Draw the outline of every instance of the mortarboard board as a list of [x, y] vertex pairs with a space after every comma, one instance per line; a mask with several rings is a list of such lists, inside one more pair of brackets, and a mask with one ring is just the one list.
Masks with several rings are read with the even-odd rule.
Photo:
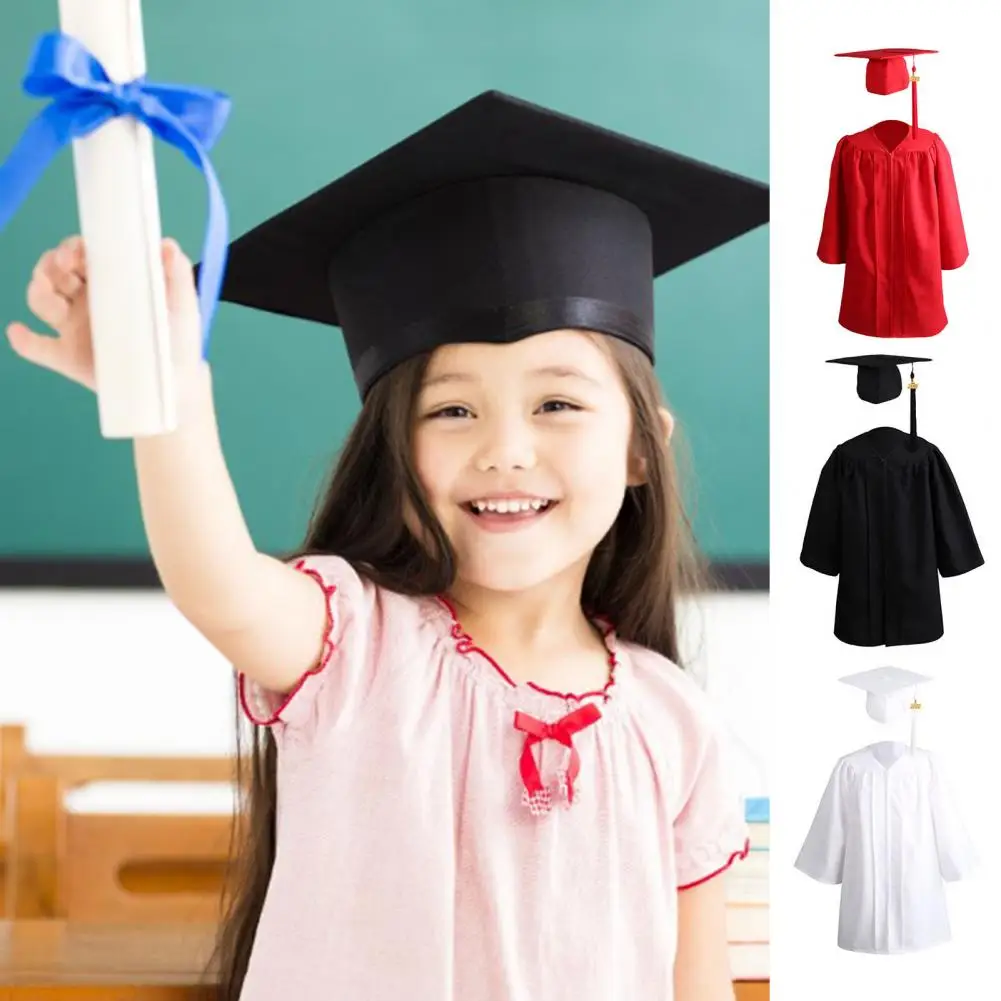
[[443, 344], [466, 341], [506, 343], [551, 329], [574, 327], [600, 331], [636, 344], [653, 360], [653, 279], [769, 221], [768, 185], [495, 91], [487, 90], [239, 237], [230, 246], [221, 299], [258, 309], [342, 327], [356, 383], [363, 398], [377, 379], [403, 360]]
[[916, 392], [919, 385], [915, 379], [913, 368], [914, 363], [931, 361], [931, 358], [881, 354], [873, 354], [832, 359], [827, 362], [857, 366], [857, 394], [862, 400], [876, 404], [897, 398], [900, 394], [902, 385], [898, 364], [911, 364], [910, 380], [907, 387], [910, 393], [910, 427], [911, 443], [913, 447], [917, 435], [916, 416]]
[[908, 692], [914, 692], [921, 683], [933, 680], [930, 676], [893, 666], [884, 666], [843, 677], [838, 680], [844, 683], [861, 689], [867, 692], [866, 711], [870, 717], [880, 722], [887, 723], [900, 718], [910, 708], [921, 708], [915, 696], [910, 702], [906, 697]]
[[[939, 50], [932, 50], [908, 48], [884, 48], [849, 52], [836, 53], [836, 57], [866, 58], [866, 88], [870, 93], [886, 95], [902, 91], [911, 83], [912, 103], [912, 135], [918, 127], [917, 86], [919, 79], [914, 61], [915, 55], [934, 54]], [[908, 73], [905, 57], [911, 56], [911, 69]]]

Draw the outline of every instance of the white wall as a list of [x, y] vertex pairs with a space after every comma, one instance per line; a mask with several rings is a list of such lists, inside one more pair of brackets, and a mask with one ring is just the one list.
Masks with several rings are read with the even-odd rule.
[[[163, 592], [0, 591], [0, 722], [26, 723], [31, 747], [41, 752], [140, 754], [214, 754], [232, 751], [234, 726], [232, 673], [230, 667], [173, 607]], [[762, 685], [766, 674], [767, 597], [761, 593], [706, 597], [687, 609], [684, 647], [697, 653], [693, 665], [723, 707], [738, 738], [754, 750], [753, 761], [764, 752], [769, 709]], [[759, 768], [751, 767], [748, 794], [765, 794], [765, 778]]]

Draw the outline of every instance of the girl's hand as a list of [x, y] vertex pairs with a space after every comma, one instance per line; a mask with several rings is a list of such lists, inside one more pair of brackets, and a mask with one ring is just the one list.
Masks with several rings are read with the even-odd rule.
[[[71, 236], [39, 258], [27, 289], [27, 303], [33, 314], [57, 332], [55, 337], [35, 332], [22, 323], [11, 323], [7, 329], [8, 339], [15, 352], [26, 360], [55, 372], [96, 392], [96, 385], [87, 288], [87, 272], [83, 241], [80, 236]], [[170, 332], [175, 365], [182, 380], [187, 380], [198, 369], [201, 358], [201, 327], [192, 265], [175, 241], [167, 239], [162, 242], [162, 256], [165, 272]]]

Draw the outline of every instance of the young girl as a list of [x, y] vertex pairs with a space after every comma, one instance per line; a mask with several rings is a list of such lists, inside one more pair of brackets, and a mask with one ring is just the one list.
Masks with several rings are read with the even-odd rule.
[[[662, 405], [652, 364], [651, 275], [667, 268], [658, 258], [655, 208], [641, 212], [630, 202], [591, 185], [552, 179], [551, 164], [515, 178], [482, 164], [477, 179], [369, 200], [366, 221], [338, 253], [314, 251], [329, 266], [329, 292], [342, 325], [364, 403], [300, 550], [290, 560], [259, 553], [249, 537], [219, 444], [190, 261], [171, 240], [163, 245], [183, 421], [173, 434], [134, 441], [144, 528], [166, 591], [178, 608], [234, 666], [241, 713], [254, 724], [248, 804], [243, 812], [238, 880], [219, 936], [219, 961], [225, 999], [348, 998], [367, 1001], [723, 1001], [732, 997], [724, 921], [724, 881], [716, 877], [748, 850], [740, 797], [730, 788], [724, 734], [700, 688], [679, 668], [674, 604], [691, 581], [692, 555], [668, 446], [673, 421]], [[41, 256], [28, 289], [28, 305], [59, 337], [11, 324], [9, 341], [20, 356], [94, 389], [83, 242], [78, 237]], [[309, 267], [310, 239], [281, 228], [325, 215], [315, 198], [307, 213], [286, 213], [232, 246], [226, 298], [318, 320], [306, 279], [328, 280], [328, 266]], [[324, 194], [366, 200], [356, 177]], [[596, 143], [621, 142], [580, 123], [581, 134]], [[734, 234], [698, 238], [702, 251]]]

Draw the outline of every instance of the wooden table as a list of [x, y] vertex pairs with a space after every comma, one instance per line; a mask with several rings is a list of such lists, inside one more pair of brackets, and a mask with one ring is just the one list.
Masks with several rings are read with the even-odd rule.
[[144, 1001], [208, 1001], [217, 993], [203, 974], [214, 944], [215, 925], [169, 925], [123, 926], [91, 925], [42, 919], [38, 920], [0, 921], [0, 1001]]
[[739, 981], [734, 984], [736, 1001], [769, 1001], [770, 995], [770, 983], [766, 980], [761, 981]]
[[[204, 974], [214, 943], [215, 925], [161, 925], [127, 926], [93, 925], [53, 920], [0, 921], [0, 1001], [188, 1001], [210, 1001], [216, 993]], [[743, 982], [736, 984], [737, 1001], [768, 1001], [768, 982]]]

